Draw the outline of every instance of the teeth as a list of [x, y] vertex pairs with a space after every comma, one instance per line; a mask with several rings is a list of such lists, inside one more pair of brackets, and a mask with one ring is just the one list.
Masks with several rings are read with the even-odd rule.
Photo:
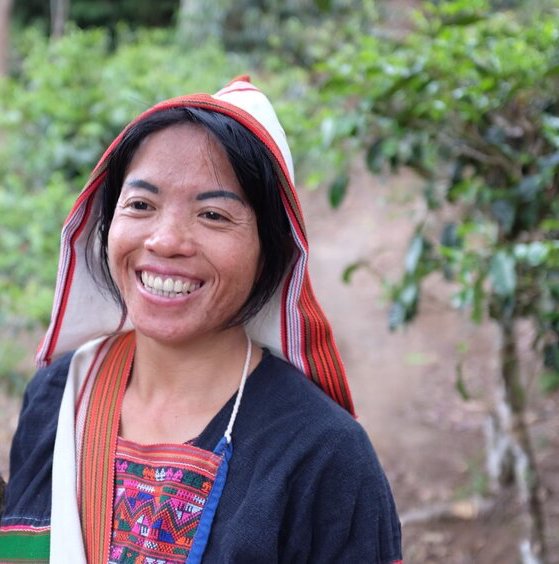
[[190, 282], [185, 282], [168, 277], [164, 279], [158, 276], [154, 276], [146, 271], [142, 271], [140, 278], [145, 288], [150, 292], [156, 295], [173, 298], [179, 296], [190, 293], [198, 289], [201, 285], [200, 283]]

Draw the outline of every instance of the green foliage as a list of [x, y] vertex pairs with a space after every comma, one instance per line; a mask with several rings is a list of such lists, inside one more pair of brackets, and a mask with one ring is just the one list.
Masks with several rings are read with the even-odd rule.
[[486, 497], [490, 494], [490, 485], [488, 476], [485, 467], [485, 461], [481, 455], [476, 455], [469, 458], [466, 462], [466, 477], [465, 482], [456, 489], [453, 497], [457, 500], [470, 500], [478, 498], [482, 499]]
[[540, 385], [543, 392], [549, 394], [555, 392], [559, 389], [559, 372], [544, 371], [540, 380]]
[[186, 92], [215, 90], [242, 68], [239, 60], [225, 55], [219, 48], [210, 45], [196, 49], [196, 53], [186, 52], [176, 45], [170, 32], [158, 30], [132, 32], [124, 28], [119, 31], [119, 47], [112, 51], [107, 31], [97, 29], [82, 31], [75, 29], [59, 41], [50, 42], [34, 29], [27, 30], [17, 41], [18, 55], [22, 62], [14, 76], [0, 82], [0, 129], [3, 139], [0, 149], [0, 203], [4, 216], [0, 229], [0, 304], [2, 311], [27, 320], [31, 324], [48, 322], [57, 262], [60, 229], [65, 217], [94, 164], [114, 137], [131, 118], [157, 101]]
[[[121, 0], [114, 2], [107, 0], [71, 0], [69, 4], [70, 11], [69, 15], [71, 20], [81, 27], [104, 26], [113, 30], [119, 22], [126, 21], [129, 25], [140, 26], [164, 26], [172, 23], [180, 0], [159, 0], [155, 3], [150, 0]], [[14, 2], [13, 13], [14, 17], [20, 24], [25, 25], [40, 23], [44, 29], [48, 29], [50, 16], [50, 3], [43, 0], [27, 0], [23, 2]]]
[[346, 193], [349, 180], [349, 176], [346, 174], [341, 174], [333, 182], [330, 187], [329, 193], [330, 203], [333, 208], [339, 207], [344, 198]]
[[[227, 49], [245, 52], [252, 52], [258, 59], [265, 53], [281, 59], [284, 66], [293, 64], [307, 68], [314, 63], [327, 57], [346, 41], [351, 41], [357, 31], [366, 32], [375, 14], [375, 2], [356, 0], [258, 0], [238, 0], [230, 2], [223, 18], [222, 41]], [[334, 35], [336, 40], [332, 41]]]
[[[375, 2], [355, 0], [241, 0], [234, 2], [221, 0], [221, 4], [227, 6], [221, 19], [220, 41], [228, 51], [241, 52], [250, 58], [254, 65], [263, 73], [266, 93], [274, 100], [274, 106], [288, 135], [294, 158], [299, 180], [312, 189], [329, 179], [324, 164], [324, 151], [328, 149], [326, 140], [317, 143], [313, 132], [321, 130], [321, 123], [328, 116], [329, 108], [320, 109], [322, 103], [320, 91], [313, 82], [314, 66], [317, 62], [327, 60], [343, 45], [353, 41], [356, 33], [368, 33], [377, 19]], [[340, 163], [338, 175], [331, 181], [330, 197], [333, 205], [341, 202], [345, 193], [344, 180], [347, 176]]]
[[[335, 176], [341, 175], [357, 149], [364, 153], [367, 166], [373, 174], [396, 172], [402, 167], [412, 168], [423, 182], [427, 210], [410, 244], [402, 280], [392, 286], [393, 307], [390, 312], [390, 325], [394, 328], [417, 315], [421, 284], [428, 274], [438, 269], [456, 285], [455, 306], [470, 308], [474, 319], [480, 320], [488, 314], [500, 321], [521, 316], [532, 316], [539, 329], [539, 342], [556, 350], [559, 346], [559, 72], [559, 12], [538, 4], [541, 10], [495, 12], [486, 0], [456, 0], [426, 4], [423, 12], [416, 15], [416, 28], [404, 38], [390, 38], [380, 33], [359, 34], [352, 43], [343, 45], [326, 61], [320, 65], [322, 130], [315, 143], [322, 143], [325, 161], [329, 155]], [[442, 223], [440, 211], [456, 220]]]
[[128, 121], [157, 101], [185, 93], [216, 91], [237, 74], [250, 72], [256, 84], [262, 85], [274, 103], [289, 136], [300, 140], [293, 153], [303, 155], [305, 141], [298, 133], [307, 129], [306, 107], [301, 100], [316, 101], [316, 94], [309, 90], [307, 73], [295, 67], [277, 73], [277, 61], [271, 59], [257, 71], [252, 71], [245, 57], [224, 52], [220, 45], [209, 43], [190, 51], [177, 43], [174, 30], [146, 29], [135, 30], [122, 26], [117, 29], [116, 46], [111, 32], [101, 29], [80, 30], [74, 27], [60, 40], [50, 41], [34, 27], [14, 36], [17, 65], [11, 77], [0, 81], [0, 136], [0, 202], [3, 212], [0, 228], [0, 311], [4, 314], [0, 321], [0, 328], [13, 326], [32, 327], [48, 323], [57, 266], [60, 229], [71, 206], [101, 154]]
[[458, 363], [456, 367], [456, 371], [455, 388], [461, 398], [465, 401], [469, 401], [472, 397], [467, 387], [465, 382], [462, 363]]
[[18, 345], [16, 339], [8, 338], [0, 341], [0, 391], [4, 391], [13, 395], [22, 395], [24, 390], [27, 379], [23, 377], [20, 372], [19, 366], [26, 352], [22, 347]]

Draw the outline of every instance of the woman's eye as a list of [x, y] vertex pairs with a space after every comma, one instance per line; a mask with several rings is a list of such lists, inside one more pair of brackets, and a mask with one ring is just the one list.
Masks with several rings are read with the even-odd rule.
[[148, 210], [150, 206], [147, 202], [141, 201], [132, 201], [129, 205], [132, 209], [140, 211], [144, 211]]
[[224, 216], [217, 212], [213, 211], [207, 211], [202, 213], [202, 217], [209, 220], [216, 221], [222, 221], [226, 219]]

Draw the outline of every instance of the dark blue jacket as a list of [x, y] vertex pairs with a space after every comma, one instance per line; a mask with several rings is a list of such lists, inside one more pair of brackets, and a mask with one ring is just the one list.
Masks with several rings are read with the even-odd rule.
[[[227, 482], [217, 511], [204, 561], [210, 563], [262, 564], [285, 563], [388, 564], [401, 559], [400, 525], [389, 485], [365, 431], [356, 421], [295, 368], [268, 353], [248, 380], [233, 432], [233, 452]], [[58, 413], [71, 355], [66, 355], [47, 368], [40, 370], [28, 386], [11, 453], [11, 472], [2, 524], [21, 524], [44, 525], [50, 522], [52, 456]], [[232, 398], [214, 418], [196, 441], [199, 447], [212, 451], [224, 432], [234, 403]]]

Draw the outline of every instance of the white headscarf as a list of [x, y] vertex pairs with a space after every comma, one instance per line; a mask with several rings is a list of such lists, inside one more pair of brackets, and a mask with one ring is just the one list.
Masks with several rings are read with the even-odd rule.
[[295, 263], [270, 301], [247, 325], [247, 332], [255, 341], [292, 363], [318, 384], [329, 396], [353, 414], [354, 409], [343, 366], [328, 322], [313, 293], [308, 272], [308, 246], [301, 209], [295, 189], [293, 162], [284, 131], [268, 98], [251, 83], [248, 77], [244, 76], [236, 79], [214, 95], [200, 94], [175, 98], [157, 104], [136, 118], [113, 142], [98, 163], [84, 189], [79, 196], [63, 227], [58, 273], [51, 322], [37, 353], [37, 362], [40, 366], [48, 364], [55, 358], [101, 336], [113, 334], [133, 328], [130, 320], [122, 317], [121, 309], [99, 286], [89, 272], [86, 262], [86, 246], [89, 235], [94, 228], [100, 203], [100, 188], [104, 181], [108, 157], [119, 142], [127, 128], [155, 112], [167, 109], [181, 107], [199, 108], [224, 114], [234, 119], [252, 132], [268, 148], [274, 159], [281, 198], [291, 225], [293, 237], [299, 252]]

